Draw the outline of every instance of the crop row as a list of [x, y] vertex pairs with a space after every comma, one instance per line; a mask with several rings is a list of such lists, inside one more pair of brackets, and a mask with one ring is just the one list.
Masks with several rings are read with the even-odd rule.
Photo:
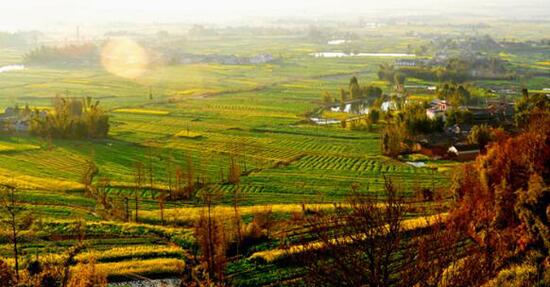
[[158, 258], [183, 258], [183, 248], [176, 246], [154, 245], [131, 245], [129, 246], [115, 247], [105, 250], [100, 251], [93, 249], [77, 255], [75, 260], [82, 261], [88, 261], [92, 259], [96, 260], [98, 262], [114, 262], [132, 259], [135, 258], [143, 259]]
[[403, 165], [389, 164], [377, 159], [367, 159], [343, 157], [331, 156], [306, 156], [295, 163], [296, 166], [303, 169], [313, 169], [336, 170], [348, 170], [358, 172], [366, 172], [385, 173], [389, 172], [393, 173], [397, 172], [402, 173], [422, 173], [424, 174], [431, 173], [431, 170], [424, 168], [415, 168]]

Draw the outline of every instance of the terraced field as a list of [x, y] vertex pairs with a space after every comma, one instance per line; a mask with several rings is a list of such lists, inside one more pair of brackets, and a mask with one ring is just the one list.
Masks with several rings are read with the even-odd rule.
[[[372, 132], [346, 130], [337, 125], [320, 126], [308, 122], [308, 115], [322, 107], [320, 94], [326, 91], [338, 99], [341, 87], [347, 87], [351, 76], [356, 75], [364, 86], [371, 83], [389, 91], [388, 83], [377, 79], [378, 64], [393, 62], [394, 58], [315, 58], [308, 54], [334, 48], [322, 43], [312, 43], [301, 38], [271, 37], [259, 35], [221, 41], [216, 37], [187, 41], [187, 52], [250, 55], [267, 52], [277, 55], [277, 60], [269, 64], [249, 65], [200, 64], [153, 66], [142, 78], [129, 80], [111, 75], [100, 67], [81, 68], [29, 66], [24, 70], [0, 74], [0, 109], [17, 104], [48, 108], [56, 95], [89, 96], [99, 100], [110, 117], [109, 138], [100, 140], [71, 140], [42, 138], [29, 135], [0, 135], [0, 182], [19, 186], [18, 199], [25, 211], [37, 220], [22, 242], [22, 253], [26, 262], [35, 258], [61, 258], [66, 250], [79, 244], [76, 218], [85, 220], [84, 250], [76, 257], [78, 262], [95, 259], [98, 269], [105, 272], [111, 281], [126, 281], [144, 276], [149, 278], [178, 276], [198, 250], [191, 228], [201, 212], [197, 198], [163, 202], [164, 223], [160, 220], [159, 190], [167, 190], [178, 166], [185, 172], [190, 161], [195, 178], [206, 179], [208, 189], [220, 190], [224, 196], [215, 211], [218, 217], [231, 218], [232, 210], [228, 205], [234, 192], [240, 190], [242, 219], [248, 225], [257, 214], [269, 212], [280, 222], [322, 209], [329, 210], [348, 195], [352, 188], [371, 195], [381, 195], [385, 176], [389, 176], [410, 197], [417, 187], [446, 188], [449, 184], [450, 172], [447, 168], [448, 162], [431, 162], [430, 167], [418, 168], [381, 156], [379, 125], [374, 125]], [[136, 163], [143, 163], [153, 174], [153, 187], [148, 182], [139, 192], [139, 223], [124, 223], [110, 219], [99, 201], [85, 194], [82, 180], [88, 161], [93, 161], [99, 170], [95, 183], [108, 180], [107, 195], [117, 200], [126, 197], [129, 205], [134, 205]], [[229, 280], [239, 286], [272, 285], [299, 277], [301, 269], [272, 262], [258, 262], [249, 258], [256, 251], [277, 250], [279, 242], [277, 238], [252, 247], [247, 255], [236, 259], [228, 266]], [[359, 48], [382, 52], [405, 52], [408, 44], [418, 42], [409, 36], [389, 38], [380, 34], [357, 42]], [[227, 179], [231, 159], [236, 160], [241, 172], [240, 184], [228, 184]], [[12, 64], [21, 60], [21, 54], [0, 52], [0, 64]], [[0, 257], [11, 257], [7, 234], [0, 234]], [[431, 99], [431, 94], [417, 94], [416, 98]], [[415, 84], [436, 84], [410, 79]]]
[[[188, 255], [185, 250], [193, 246], [194, 242], [190, 232], [183, 229], [174, 229], [144, 225], [98, 221], [88, 217], [88, 222], [78, 227], [77, 221], [57, 220], [45, 220], [23, 235], [23, 240], [20, 251], [23, 258], [45, 260], [62, 260], [67, 248], [81, 244], [84, 248], [76, 257], [77, 262], [88, 260], [92, 258], [98, 262], [98, 267], [106, 273], [111, 281], [132, 279], [139, 275], [153, 278], [177, 275], [183, 270], [185, 264], [184, 260]], [[11, 244], [6, 244], [6, 234], [0, 234], [0, 258], [8, 256], [7, 263], [13, 262], [9, 257], [11, 253]], [[52, 214], [48, 214], [48, 218], [55, 218]], [[68, 218], [76, 214], [64, 215]], [[85, 240], [79, 239], [81, 233]], [[40, 210], [32, 208], [35, 212]]]
[[[268, 197], [275, 197], [279, 194], [289, 194], [297, 196], [285, 196], [285, 201], [298, 202], [313, 193], [323, 193], [329, 196], [344, 194], [352, 183], [359, 182], [369, 186], [369, 190], [376, 191], [379, 187], [378, 183], [384, 174], [392, 174], [399, 178], [408, 186], [412, 185], [411, 181], [426, 183], [431, 180], [439, 182], [445, 178], [445, 174], [432, 175], [431, 170], [404, 166], [380, 157], [379, 138], [377, 133], [359, 133], [343, 130], [336, 127], [321, 127], [303, 123], [305, 113], [319, 106], [319, 91], [328, 90], [336, 94], [339, 87], [346, 84], [350, 72], [347, 76], [321, 80], [315, 73], [310, 79], [301, 79], [277, 84], [277, 77], [270, 79], [276, 83], [251, 92], [227, 92], [208, 97], [187, 97], [174, 103], [142, 102], [140, 106], [115, 109], [112, 114], [111, 139], [94, 142], [81, 142], [57, 140], [50, 142], [41, 139], [25, 138], [17, 139], [35, 150], [0, 151], [0, 158], [14, 172], [34, 176], [78, 183], [86, 160], [93, 159], [100, 169], [100, 176], [109, 177], [114, 184], [131, 185], [133, 181], [133, 166], [136, 161], [146, 162], [150, 153], [155, 155], [153, 162], [156, 181], [159, 186], [166, 185], [166, 159], [171, 157], [174, 165], [184, 166], [187, 157], [191, 157], [197, 173], [210, 178], [213, 183], [220, 180], [220, 173], [227, 172], [229, 157], [237, 157], [242, 170], [251, 170], [251, 174], [243, 179], [241, 189], [251, 196], [250, 203], [254, 203], [259, 194], [269, 193]], [[331, 74], [346, 65], [352, 65], [350, 60], [322, 60], [332, 62], [324, 73]], [[214, 71], [239, 74], [242, 69], [230, 70], [214, 66]], [[370, 63], [365, 64], [354, 63], [361, 72], [369, 71]], [[319, 177], [319, 174], [330, 170], [331, 177]], [[0, 139], [0, 144], [13, 138]], [[232, 187], [224, 186], [224, 190], [231, 191]], [[188, 133], [196, 136], [179, 136]], [[263, 86], [262, 81], [258, 79], [257, 84]], [[105, 99], [107, 106], [112, 99]]]

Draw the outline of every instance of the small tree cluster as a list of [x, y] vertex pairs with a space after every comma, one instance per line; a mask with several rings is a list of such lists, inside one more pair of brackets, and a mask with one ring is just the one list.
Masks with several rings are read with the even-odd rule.
[[44, 116], [39, 113], [34, 113], [31, 126], [31, 133], [50, 138], [88, 139], [91, 138], [103, 138], [107, 137], [109, 129], [109, 118], [99, 106], [99, 101], [93, 102], [90, 97], [83, 99], [68, 98], [56, 97], [53, 102], [53, 111]]

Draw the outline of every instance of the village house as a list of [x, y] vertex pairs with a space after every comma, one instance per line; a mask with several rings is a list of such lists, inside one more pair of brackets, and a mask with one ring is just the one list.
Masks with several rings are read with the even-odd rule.
[[[8, 132], [25, 133], [30, 131], [31, 127], [31, 121], [33, 114], [37, 111], [32, 111], [28, 106], [24, 109], [20, 109], [16, 106], [17, 107], [9, 107], [5, 109], [3, 114], [0, 114], [0, 132]], [[47, 111], [43, 110], [38, 111], [38, 115], [40, 119], [44, 119], [47, 115]]]
[[506, 99], [499, 99], [497, 100], [487, 100], [487, 106], [488, 108], [492, 113], [497, 115], [503, 118], [509, 118], [513, 117], [515, 110], [515, 103], [506, 101]]
[[270, 54], [260, 54], [250, 57], [241, 57], [233, 55], [219, 55], [215, 54], [205, 55], [197, 55], [186, 53], [171, 52], [167, 54], [167, 58], [174, 59], [174, 61], [181, 64], [204, 63], [213, 63], [227, 65], [244, 65], [255, 64], [253, 65], [268, 63], [274, 61], [274, 57]]
[[447, 154], [449, 158], [459, 161], [467, 161], [474, 160], [480, 152], [479, 146], [477, 145], [463, 144], [454, 144], [456, 145], [451, 145], [448, 149]]
[[496, 115], [493, 111], [493, 110], [487, 107], [467, 107], [466, 109], [471, 112], [472, 116], [473, 123], [476, 124], [492, 124], [498, 121], [498, 119]]
[[464, 136], [468, 134], [470, 131], [472, 127], [471, 125], [467, 124], [454, 124], [446, 129], [447, 133], [457, 135], [457, 136], [462, 135]]
[[397, 59], [396, 61], [395, 59], [394, 66], [397, 67], [414, 67], [428, 64], [428, 60], [422, 59]]
[[417, 65], [417, 62], [413, 59], [397, 59], [394, 64], [394, 66], [399, 67], [413, 67]]
[[426, 113], [427, 117], [433, 120], [437, 118], [442, 117], [444, 121], [445, 119], [445, 112], [447, 111], [448, 105], [446, 101], [444, 100], [435, 99], [429, 104], [430, 108], [426, 109]]

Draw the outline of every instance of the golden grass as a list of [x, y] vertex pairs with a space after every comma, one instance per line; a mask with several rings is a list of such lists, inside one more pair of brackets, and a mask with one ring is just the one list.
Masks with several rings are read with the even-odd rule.
[[[317, 249], [322, 248], [325, 243], [318, 241], [304, 245], [300, 244], [292, 246], [287, 249], [275, 249], [257, 252], [253, 254], [248, 258], [251, 260], [259, 260], [265, 262], [272, 262], [285, 256], [289, 254], [294, 254], [302, 252], [306, 250]], [[428, 216], [404, 220], [402, 223], [402, 229], [405, 231], [410, 231], [415, 229], [427, 227], [431, 225], [440, 220], [444, 220], [448, 214], [446, 213], [436, 215]], [[342, 243], [349, 242], [349, 239], [333, 239], [332, 241], [336, 243]]]
[[[239, 212], [241, 216], [246, 216], [261, 213], [270, 210], [275, 213], [289, 213], [302, 212], [304, 207], [310, 210], [327, 210], [334, 209], [334, 204], [310, 204], [302, 206], [301, 204], [276, 204], [274, 205], [260, 205], [240, 207]], [[178, 224], [182, 225], [194, 223], [199, 219], [202, 207], [185, 207], [181, 208], [164, 209], [164, 217], [168, 224]], [[229, 206], [217, 206], [213, 208], [213, 213], [221, 218], [230, 218], [234, 213], [233, 207]], [[146, 220], [153, 221], [159, 220], [159, 211], [144, 211], [140, 211], [140, 217]]]
[[117, 247], [106, 250], [98, 251], [94, 250], [77, 255], [76, 258], [79, 261], [88, 261], [92, 259], [95, 259], [102, 262], [102, 259], [113, 258], [129, 257], [133, 258], [152, 257], [154, 256], [159, 257], [163, 257], [169, 255], [183, 255], [183, 249], [177, 246], [147, 245], [137, 245], [133, 246]]
[[113, 112], [120, 113], [140, 114], [149, 115], [167, 115], [171, 112], [167, 111], [157, 110], [144, 109], [134, 108], [121, 108], [113, 111]]
[[[103, 263], [97, 263], [96, 266], [97, 270], [104, 273], [108, 276], [125, 276], [137, 274], [143, 275], [160, 274], [177, 274], [182, 272], [185, 266], [185, 262], [179, 259], [165, 258], [159, 259], [137, 260]], [[80, 267], [76, 266], [71, 268], [73, 270]]]
[[[174, 258], [155, 258], [153, 259], [144, 259], [142, 260], [136, 259], [124, 261], [101, 263], [96, 263], [97, 271], [111, 277], [117, 276], [122, 277], [132, 275], [153, 276], [159, 274], [179, 274], [184, 270], [185, 264], [185, 260]], [[114, 248], [110, 250], [102, 252], [86, 253], [77, 255], [77, 259], [82, 263], [101, 258], [101, 256], [113, 258], [113, 254], [128, 257], [128, 254], [133, 255], [137, 252], [142, 253], [145, 251], [163, 255], [159, 252], [168, 252], [181, 251], [181, 249], [176, 250], [177, 247], [161, 247], [151, 246], [149, 247], [136, 247], [133, 252], [127, 248]], [[66, 260], [66, 254], [46, 254], [40, 256], [40, 262], [49, 262], [58, 264]], [[4, 258], [0, 257], [0, 260], [4, 261], [10, 266], [15, 266], [15, 260], [12, 258]], [[71, 273], [78, 273], [78, 269], [83, 265], [76, 265], [71, 267]]]

